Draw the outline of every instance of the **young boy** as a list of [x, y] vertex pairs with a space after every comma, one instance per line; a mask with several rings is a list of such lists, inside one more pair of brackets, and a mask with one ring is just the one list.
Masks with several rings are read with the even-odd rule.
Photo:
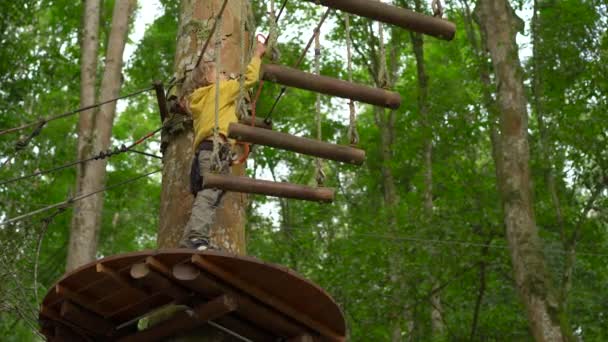
[[[216, 66], [212, 63], [207, 63], [203, 70], [197, 70], [202, 77], [198, 88], [188, 97], [189, 107], [193, 117], [194, 135], [194, 157], [191, 175], [191, 188], [196, 197], [192, 210], [192, 214], [185, 228], [180, 247], [201, 250], [205, 250], [210, 248], [209, 234], [211, 226], [214, 222], [217, 208], [221, 201], [224, 192], [217, 189], [202, 189], [202, 180], [200, 176], [205, 172], [213, 171], [225, 174], [230, 173], [231, 149], [234, 142], [227, 139], [227, 132], [229, 124], [238, 121], [236, 113], [236, 100], [239, 94], [240, 84], [238, 80], [228, 80], [224, 73], [220, 74], [219, 90], [220, 94], [219, 105], [219, 134], [216, 143], [220, 146], [216, 157], [213, 151], [214, 142], [216, 81]], [[245, 77], [245, 87], [250, 88], [258, 81], [262, 56], [265, 52], [265, 45], [257, 41], [254, 55], [247, 69]]]

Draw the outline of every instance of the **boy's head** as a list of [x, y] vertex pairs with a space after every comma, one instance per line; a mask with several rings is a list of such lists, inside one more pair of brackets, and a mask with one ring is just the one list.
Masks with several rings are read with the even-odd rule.
[[[216, 73], [217, 71], [215, 62], [207, 62], [201, 64], [201, 75], [200, 86], [203, 87], [214, 84], [216, 81]], [[227, 78], [224, 72], [220, 70], [220, 81], [224, 81], [228, 79]]]

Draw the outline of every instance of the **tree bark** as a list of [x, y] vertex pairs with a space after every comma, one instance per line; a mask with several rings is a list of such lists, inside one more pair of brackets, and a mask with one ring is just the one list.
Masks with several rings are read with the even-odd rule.
[[504, 218], [517, 289], [526, 309], [531, 332], [537, 341], [563, 341], [564, 337], [559, 321], [559, 309], [553, 294], [541, 242], [535, 222], [530, 182], [529, 147], [527, 134], [528, 122], [525, 92], [523, 84], [523, 71], [520, 64], [516, 36], [522, 24], [507, 0], [479, 0], [476, 10], [478, 20], [486, 38], [486, 43], [492, 59], [498, 86], [497, 98], [500, 111], [501, 147], [498, 165], [502, 177], [500, 189], [503, 203]]
[[[163, 132], [168, 143], [163, 152], [163, 180], [161, 197], [160, 224], [157, 243], [160, 248], [168, 248], [177, 247], [185, 226], [190, 216], [193, 198], [190, 192], [189, 174], [193, 153], [192, 149], [193, 133], [190, 117], [182, 118], [174, 114], [178, 120], [187, 119], [183, 127], [170, 133]], [[182, 0], [175, 61], [175, 73], [178, 80], [186, 75], [186, 83], [177, 89], [176, 96], [182, 98], [194, 91], [194, 86], [188, 76], [195, 65], [215, 16], [219, 13], [223, 0], [204, 1], [200, 0]], [[236, 254], [245, 254], [245, 234], [246, 212], [248, 197], [244, 194], [230, 192], [225, 195], [216, 217], [216, 222], [211, 230], [211, 243]], [[241, 20], [247, 20], [251, 15], [251, 9], [244, 0], [229, 1], [222, 17], [221, 34], [222, 38], [221, 55], [221, 68], [228, 74], [238, 75], [241, 68]], [[212, 58], [214, 54], [214, 38], [212, 38], [201, 65]], [[244, 175], [245, 171], [244, 165], [232, 166], [232, 175]], [[247, 31], [244, 38], [246, 52], [249, 48], [249, 35]], [[242, 14], [243, 9], [247, 12]]]
[[[81, 46], [81, 85], [80, 102], [81, 108], [95, 104], [96, 95], [96, 79], [99, 42], [99, 29], [101, 0], [86, 0], [83, 15], [83, 28]], [[91, 136], [93, 132], [95, 110], [91, 109], [80, 113], [78, 128], [78, 135], [79, 133], [77, 156], [79, 160], [86, 157], [91, 153]], [[80, 165], [77, 170], [77, 179], [79, 185], [83, 175], [83, 165]], [[78, 184], [76, 189], [81, 189]]]
[[[67, 262], [67, 271], [94, 260], [97, 249], [97, 244], [101, 221], [101, 215], [103, 204], [103, 192], [75, 203], [73, 225], [71, 231]], [[117, 0], [114, 7], [112, 21], [112, 26], [108, 42], [104, 71], [99, 98], [101, 102], [118, 96], [122, 82], [121, 77], [124, 49], [126, 42], [130, 17], [136, 6], [136, 0]], [[97, 153], [101, 151], [105, 151], [109, 148], [114, 116], [116, 108], [116, 101], [99, 107], [94, 120], [92, 152]], [[106, 170], [107, 160], [103, 159], [84, 164], [81, 185], [78, 194], [90, 193], [103, 187], [106, 181]]]

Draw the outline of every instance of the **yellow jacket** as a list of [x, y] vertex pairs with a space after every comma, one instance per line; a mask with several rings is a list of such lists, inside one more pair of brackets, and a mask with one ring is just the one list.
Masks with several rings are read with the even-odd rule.
[[[194, 149], [204, 140], [213, 135], [213, 130], [215, 126], [215, 95], [216, 85], [214, 84], [197, 89], [188, 97], [190, 110], [193, 118], [194, 136]], [[229, 80], [219, 82], [220, 91], [219, 106], [219, 133], [227, 137], [229, 124], [238, 121], [236, 113], [236, 102], [239, 92], [240, 84], [238, 80]], [[257, 57], [253, 57], [247, 68], [245, 83], [245, 88], [251, 88], [259, 79], [261, 59]]]

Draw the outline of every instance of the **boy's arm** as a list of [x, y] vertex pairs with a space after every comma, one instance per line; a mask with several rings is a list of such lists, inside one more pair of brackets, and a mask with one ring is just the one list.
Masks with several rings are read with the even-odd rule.
[[[251, 88], [259, 80], [261, 63], [261, 57], [265, 54], [266, 46], [262, 43], [257, 40], [254, 55], [247, 68], [245, 76], [245, 80], [244, 84], [245, 88]], [[232, 80], [228, 82], [226, 89], [228, 93], [227, 97], [232, 100], [238, 96], [240, 85], [240, 81]]]
[[258, 81], [260, 76], [261, 58], [257, 56], [254, 56], [248, 66], [247, 69], [245, 77], [245, 86], [246, 88], [250, 88]]

